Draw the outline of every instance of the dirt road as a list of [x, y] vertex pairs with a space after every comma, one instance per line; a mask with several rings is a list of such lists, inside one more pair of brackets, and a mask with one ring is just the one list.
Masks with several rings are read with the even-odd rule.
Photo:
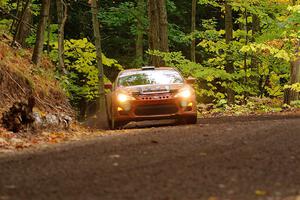
[[55, 147], [50, 149], [26, 154], [5, 156], [0, 159], [0, 199], [4, 200], [79, 199], [87, 200], [91, 199], [116, 200], [120, 199], [137, 200], [257, 200], [300, 200], [300, 117], [263, 118], [259, 117], [245, 118], [232, 118], [201, 120], [199, 124], [187, 126], [166, 126], [153, 128], [121, 130], [112, 135]]

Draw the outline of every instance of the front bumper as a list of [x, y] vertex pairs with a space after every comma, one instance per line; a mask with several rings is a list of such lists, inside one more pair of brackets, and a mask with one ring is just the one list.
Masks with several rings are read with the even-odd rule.
[[172, 94], [162, 94], [160, 95], [153, 95], [149, 96], [145, 95], [136, 97], [136, 100], [132, 100], [125, 103], [119, 103], [115, 102], [114, 106], [112, 107], [113, 117], [115, 121], [128, 121], [126, 122], [133, 121], [149, 120], [164, 119], [176, 119], [184, 117], [195, 116], [197, 115], [196, 102], [194, 95], [193, 97], [186, 99], [173, 97]]

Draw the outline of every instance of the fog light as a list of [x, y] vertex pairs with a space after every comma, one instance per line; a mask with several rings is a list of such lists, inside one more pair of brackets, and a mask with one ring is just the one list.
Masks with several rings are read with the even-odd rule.
[[123, 104], [122, 104], [116, 109], [120, 112], [123, 111], [127, 112], [130, 111], [131, 107], [131, 105], [127, 103]]
[[188, 106], [188, 102], [184, 101], [180, 101], [182, 102], [180, 103], [181, 107], [187, 107]]
[[131, 107], [131, 105], [129, 104], [122, 104], [123, 110], [127, 112], [130, 111]]

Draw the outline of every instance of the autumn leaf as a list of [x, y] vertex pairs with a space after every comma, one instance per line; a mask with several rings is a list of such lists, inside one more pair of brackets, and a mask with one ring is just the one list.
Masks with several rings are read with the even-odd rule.
[[266, 191], [262, 190], [256, 190], [255, 193], [257, 196], [264, 196], [268, 193]]

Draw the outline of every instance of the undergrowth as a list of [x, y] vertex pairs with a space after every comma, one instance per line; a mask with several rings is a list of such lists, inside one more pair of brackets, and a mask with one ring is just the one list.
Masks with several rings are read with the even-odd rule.
[[245, 104], [241, 103], [240, 104], [228, 105], [226, 101], [221, 101], [215, 104], [199, 104], [198, 109], [199, 113], [201, 117], [224, 116], [233, 116], [250, 115], [254, 115], [273, 114], [282, 113], [299, 112], [300, 106], [300, 101], [293, 101], [290, 105], [282, 104], [282, 99], [260, 98], [249, 98]]
[[73, 115], [73, 112], [64, 91], [61, 89], [60, 84], [56, 79], [55, 81], [54, 67], [49, 59], [43, 57], [40, 67], [37, 67], [31, 63], [31, 51], [26, 49], [17, 49], [10, 47], [10, 40], [5, 38], [0, 35], [0, 91], [1, 89], [0, 97], [0, 114], [5, 111], [16, 101], [25, 101], [32, 94], [36, 99], [36, 106], [37, 110], [43, 113], [64, 113]]

